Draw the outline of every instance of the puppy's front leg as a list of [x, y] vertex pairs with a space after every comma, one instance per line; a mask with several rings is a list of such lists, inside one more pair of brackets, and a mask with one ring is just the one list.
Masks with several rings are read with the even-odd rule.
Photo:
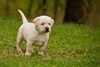
[[26, 51], [25, 55], [27, 56], [31, 56], [31, 55], [33, 51], [32, 46], [32, 42], [28, 41], [30, 42], [27, 42], [26, 47]]
[[44, 55], [44, 50], [47, 44], [47, 42], [45, 42], [41, 45], [43, 46], [40, 46], [38, 53], [40, 55]]

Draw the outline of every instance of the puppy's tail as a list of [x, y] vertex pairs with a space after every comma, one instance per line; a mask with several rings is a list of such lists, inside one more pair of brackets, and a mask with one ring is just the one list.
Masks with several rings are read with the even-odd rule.
[[28, 22], [24, 14], [21, 10], [18, 9], [18, 11], [21, 15], [23, 23], [28, 23]]

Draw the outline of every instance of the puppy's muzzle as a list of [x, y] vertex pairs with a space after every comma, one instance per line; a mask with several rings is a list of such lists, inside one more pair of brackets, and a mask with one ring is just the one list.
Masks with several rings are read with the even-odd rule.
[[45, 29], [45, 32], [49, 32], [49, 28], [47, 26]]

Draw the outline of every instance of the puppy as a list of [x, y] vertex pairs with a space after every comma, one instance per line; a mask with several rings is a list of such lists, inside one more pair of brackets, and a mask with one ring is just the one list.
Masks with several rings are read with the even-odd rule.
[[41, 16], [37, 17], [34, 19], [33, 20], [34, 23], [29, 23], [26, 18], [22, 11], [20, 10], [17, 11], [21, 14], [21, 15], [23, 22], [23, 23], [20, 27], [18, 33], [16, 44], [17, 51], [23, 55], [23, 53], [21, 49], [21, 43], [24, 39], [26, 42], [26, 51], [25, 55], [28, 56], [32, 56], [30, 55], [34, 52], [32, 48], [32, 47], [36, 45], [39, 46], [38, 54], [43, 55], [44, 53], [43, 52], [47, 44], [49, 37], [49, 33], [51, 30], [52, 25], [54, 24], [54, 20], [50, 17], [46, 16]]

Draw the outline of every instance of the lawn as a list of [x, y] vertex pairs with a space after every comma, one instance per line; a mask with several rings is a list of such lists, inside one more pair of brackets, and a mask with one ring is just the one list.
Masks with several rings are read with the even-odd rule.
[[[58, 25], [54, 25], [51, 32], [49, 41], [44, 53], [46, 54], [43, 56], [38, 55], [37, 53], [38, 47], [34, 47], [35, 53], [31, 55], [33, 56], [27, 57], [26, 57], [18, 55], [15, 47], [16, 39], [17, 34], [19, 26], [23, 23], [22, 22], [21, 20], [11, 19], [0, 19], [0, 67], [100, 67], [100, 27], [96, 27], [84, 25], [72, 24]], [[23, 43], [22, 49], [24, 53], [25, 51], [25, 44], [23, 41], [22, 45]]]

